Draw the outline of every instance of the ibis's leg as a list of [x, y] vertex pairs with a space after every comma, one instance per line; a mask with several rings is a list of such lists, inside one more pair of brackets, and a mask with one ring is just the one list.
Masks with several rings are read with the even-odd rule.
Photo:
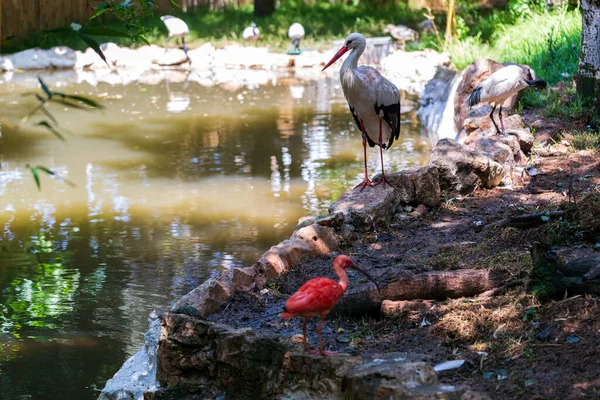
[[337, 354], [334, 352], [330, 352], [324, 351], [324, 347], [322, 337], [322, 326], [323, 320], [325, 316], [321, 315], [318, 326], [319, 349], [320, 354], [326, 356]]
[[306, 327], [308, 319], [304, 317], [304, 321], [302, 327], [303, 331], [304, 343], [304, 352], [308, 352], [309, 350], [308, 340]]
[[363, 189], [367, 186], [373, 186], [373, 184], [368, 177], [367, 166], [367, 160], [366, 149], [367, 141], [363, 123], [362, 118], [360, 121], [361, 125], [362, 137], [362, 139], [364, 154], [364, 174], [365, 176], [363, 182], [354, 187], [356, 188], [360, 187], [360, 191], [365, 190]]
[[165, 45], [165, 52], [169, 51], [168, 50], [168, 43], [171, 38], [171, 37], [169, 34], [166, 38]]
[[503, 124], [502, 107], [503, 106], [500, 106], [499, 111], [499, 116], [501, 129], [501, 133], [504, 134], [505, 134], [505, 129]]
[[379, 122], [379, 143], [380, 153], [382, 172], [382, 176], [381, 180], [374, 184], [377, 185], [383, 182], [383, 185], [387, 184], [391, 186], [392, 186], [386, 179], [384, 170], [383, 153], [383, 147], [382, 126], [382, 120], [380, 117]]
[[496, 108], [496, 105], [494, 105], [492, 110], [489, 115], [489, 116], [491, 119], [493, 124], [496, 129], [496, 133], [500, 133], [500, 130], [499, 130], [497, 125], [493, 117], [493, 114]]

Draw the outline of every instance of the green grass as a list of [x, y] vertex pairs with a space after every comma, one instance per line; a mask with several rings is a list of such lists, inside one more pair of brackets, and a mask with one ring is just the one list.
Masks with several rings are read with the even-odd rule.
[[600, 149], [600, 134], [595, 132], [587, 131], [576, 131], [571, 133], [571, 143], [573, 147], [577, 150], [596, 150]]
[[490, 58], [500, 62], [508, 62], [528, 64], [535, 70], [538, 75], [553, 85], [562, 80], [570, 79], [576, 71], [580, 49], [581, 33], [581, 15], [578, 10], [572, 11], [560, 9], [552, 12], [539, 11], [510, 25], [499, 24], [491, 35], [489, 41], [482, 40], [481, 36], [468, 37], [450, 47], [453, 63], [460, 69], [465, 67], [477, 58]]
[[[322, 48], [331, 46], [331, 40], [345, 38], [349, 32], [360, 32], [367, 36], [384, 36], [382, 29], [390, 22], [403, 24], [414, 27], [424, 19], [421, 11], [411, 9], [404, 3], [399, 4], [375, 5], [362, 2], [355, 6], [340, 3], [320, 2], [309, 4], [292, 0], [283, 0], [273, 15], [260, 18], [253, 16], [253, 6], [245, 6], [238, 8], [227, 8], [217, 11], [204, 11], [192, 14], [178, 13], [172, 14], [186, 21], [190, 29], [190, 35], [185, 39], [192, 47], [211, 41], [216, 47], [231, 41], [241, 41], [241, 32], [254, 21], [262, 33], [256, 45], [268, 46], [278, 50], [285, 50], [291, 45], [287, 35], [287, 30], [293, 22], [301, 22], [307, 32], [306, 37], [302, 44], [303, 48]], [[34, 47], [48, 48], [59, 44], [82, 50], [87, 46], [73, 34], [38, 32], [12, 40], [1, 52], [12, 52]], [[166, 29], [158, 17], [148, 17], [141, 22], [151, 30], [147, 38], [150, 43], [164, 44]], [[99, 42], [110, 41], [129, 46], [131, 41], [124, 38], [95, 37]], [[112, 28], [124, 28], [116, 24], [106, 24]], [[90, 21], [89, 26], [97, 25], [96, 21]]]

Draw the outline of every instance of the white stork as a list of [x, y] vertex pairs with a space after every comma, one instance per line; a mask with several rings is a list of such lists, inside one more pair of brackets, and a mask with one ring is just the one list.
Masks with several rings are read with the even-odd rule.
[[245, 40], [252, 40], [256, 41], [259, 38], [260, 32], [255, 23], [252, 23], [251, 26], [246, 27], [243, 31], [242, 34], [242, 38]]
[[[364, 36], [358, 33], [352, 33], [347, 36], [344, 44], [323, 69], [327, 68], [348, 51], [352, 50], [340, 69], [340, 79], [344, 94], [355, 122], [362, 133], [364, 156], [364, 168], [365, 178], [357, 187], [361, 187], [361, 191], [367, 186], [374, 186], [382, 182], [387, 183], [385, 176], [382, 149], [390, 148], [395, 139], [399, 139], [400, 129], [400, 93], [397, 87], [385, 78], [374, 68], [364, 65], [358, 66], [358, 60], [366, 48], [366, 40]], [[374, 185], [369, 179], [367, 169], [366, 147], [368, 141], [370, 148], [379, 144], [382, 169], [382, 179]]]
[[301, 24], [296, 22], [291, 25], [288, 30], [288, 37], [292, 40], [294, 48], [294, 51], [298, 52], [299, 48], [300, 40], [305, 36], [305, 32], [304, 28]]
[[397, 25], [389, 24], [384, 28], [383, 33], [388, 33], [398, 42], [404, 45], [406, 41], [413, 41], [418, 39], [418, 33], [412, 29], [403, 25]]
[[169, 15], [159, 17], [163, 22], [167, 28], [168, 34], [165, 44], [165, 51], [169, 50], [168, 49], [168, 44], [169, 40], [173, 37], [181, 37], [182, 49], [185, 53], [187, 59], [189, 62], [188, 49], [185, 43], [185, 36], [189, 33], [189, 29], [186, 23], [182, 20], [176, 17]]
[[[536, 79], [530, 68], [516, 65], [509, 65], [496, 71], [483, 81], [470, 94], [467, 99], [468, 106], [471, 107], [481, 102], [485, 102], [493, 105], [492, 111], [490, 112], [489, 116], [497, 132], [496, 133], [505, 133], [502, 117], [502, 106], [506, 100], [516, 94], [523, 89], [528, 87], [539, 88], [545, 88], [547, 85], [545, 81], [541, 79]], [[499, 129], [493, 117], [493, 113], [498, 105], [500, 106], [499, 111], [499, 115], [502, 132]]]

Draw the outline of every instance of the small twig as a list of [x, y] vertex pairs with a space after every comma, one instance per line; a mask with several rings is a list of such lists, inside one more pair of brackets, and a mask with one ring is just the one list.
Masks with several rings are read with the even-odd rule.
[[567, 302], [577, 298], [582, 297], [582, 295], [577, 295], [555, 302], [554, 305], [559, 305]]

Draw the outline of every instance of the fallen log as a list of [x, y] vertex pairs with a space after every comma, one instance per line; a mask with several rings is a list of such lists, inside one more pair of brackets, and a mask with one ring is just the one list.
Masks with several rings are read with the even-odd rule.
[[441, 300], [449, 298], [471, 297], [503, 286], [503, 279], [499, 274], [492, 271], [467, 269], [444, 271], [430, 271], [427, 266], [400, 265], [393, 267], [371, 270], [370, 272], [380, 287], [380, 291], [371, 283], [367, 283], [350, 288], [346, 294], [339, 301], [334, 309], [334, 313], [345, 314], [361, 314], [378, 312], [384, 300], [411, 300], [418, 299]]
[[552, 220], [558, 219], [566, 215], [566, 211], [559, 210], [557, 211], [550, 211], [538, 213], [513, 216], [504, 219], [498, 222], [497, 225], [503, 227], [512, 227], [524, 229], [535, 227], [546, 223]]

